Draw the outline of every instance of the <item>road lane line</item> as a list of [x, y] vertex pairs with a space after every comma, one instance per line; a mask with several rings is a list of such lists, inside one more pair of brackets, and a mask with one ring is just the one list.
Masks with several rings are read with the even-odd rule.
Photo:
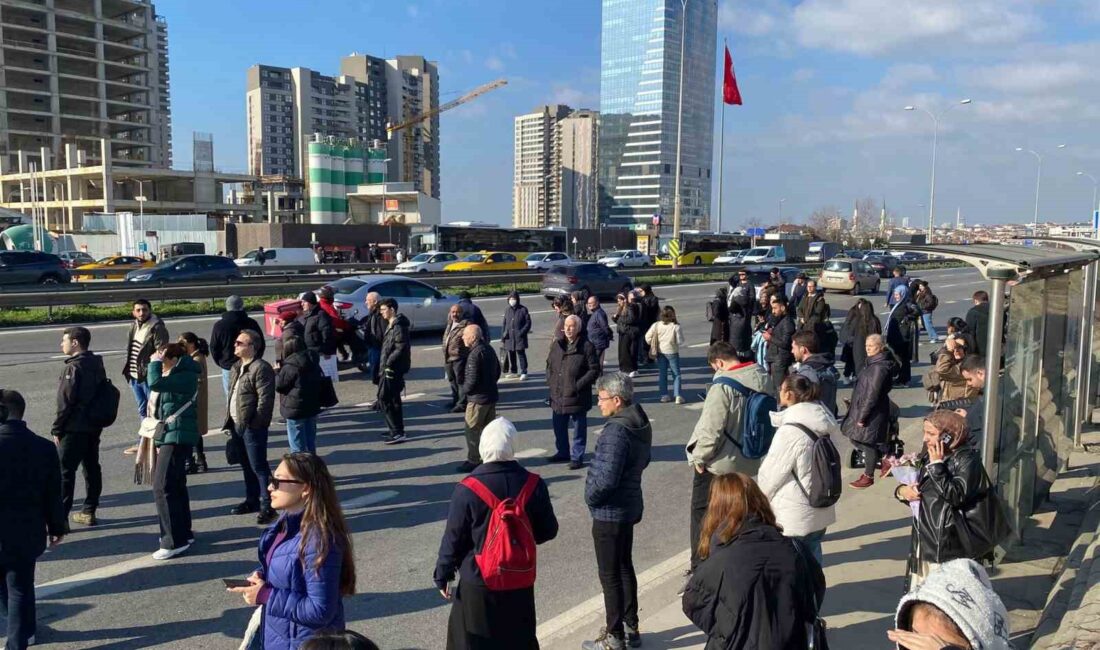
[[696, 343], [698, 344], [693, 344], [686, 347], [693, 348], [699, 348], [711, 345], [708, 343]]
[[420, 348], [421, 351], [425, 351], [428, 352], [433, 351], [437, 351], [442, 349], [442, 348], [441, 344], [440, 346], [433, 346]]
[[394, 490], [380, 490], [382, 491], [373, 492], [341, 502], [341, 505], [344, 510], [354, 509], [367, 507], [393, 498], [399, 495], [399, 492]]
[[529, 448], [531, 449], [526, 449], [519, 452], [515, 453], [515, 457], [524, 459], [537, 457], [543, 454], [547, 453], [547, 450], [540, 448]]
[[86, 585], [114, 578], [141, 569], [150, 568], [160, 563], [156, 560], [152, 560], [151, 555], [145, 555], [121, 562], [49, 582], [35, 588], [37, 599], [42, 600], [47, 600], [67, 591]]

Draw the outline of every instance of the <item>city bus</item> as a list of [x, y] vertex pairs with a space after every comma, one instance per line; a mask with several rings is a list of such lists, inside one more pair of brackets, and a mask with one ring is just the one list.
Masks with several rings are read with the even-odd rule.
[[427, 251], [441, 251], [457, 253], [468, 253], [484, 251], [507, 252], [517, 253], [520, 258], [532, 252], [568, 252], [567, 231], [563, 228], [534, 229], [530, 228], [504, 228], [488, 224], [475, 223], [469, 225], [463, 224], [430, 225], [412, 224], [409, 231], [410, 251], [413, 255]]
[[[719, 233], [682, 230], [680, 234], [681, 249], [678, 264], [682, 266], [713, 264], [715, 259], [720, 256], [726, 251], [751, 247], [752, 238], [746, 235], [726, 233]], [[661, 235], [659, 242], [658, 253], [655, 262], [655, 266], [673, 266], [673, 259], [669, 252], [668, 242], [672, 239], [671, 235]]]

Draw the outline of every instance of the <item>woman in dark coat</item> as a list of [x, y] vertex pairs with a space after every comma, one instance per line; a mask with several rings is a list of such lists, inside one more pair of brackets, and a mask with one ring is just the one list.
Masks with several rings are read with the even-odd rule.
[[611, 317], [616, 324], [616, 330], [618, 334], [618, 355], [620, 371], [634, 376], [637, 370], [637, 348], [641, 334], [640, 319], [641, 321], [640, 306], [633, 299], [633, 294], [618, 294], [616, 298], [617, 308], [616, 313]]
[[852, 394], [852, 400], [842, 425], [842, 431], [856, 447], [863, 451], [865, 460], [864, 473], [849, 485], [855, 490], [873, 486], [875, 470], [889, 436], [890, 422], [890, 404], [889, 393], [893, 385], [894, 363], [889, 353], [885, 348], [882, 335], [872, 334], [864, 342], [867, 361], [857, 378]]
[[[534, 543], [541, 544], [557, 536], [558, 524], [545, 482], [522, 467], [515, 459], [514, 446], [515, 427], [506, 418], [496, 418], [485, 427], [479, 443], [479, 453], [483, 461], [468, 477], [456, 486], [451, 499], [445, 531], [441, 541], [433, 581], [443, 597], [453, 601], [447, 632], [447, 650], [537, 650], [534, 587], [500, 590], [488, 590], [476, 559], [488, 532], [491, 510], [484, 500], [474, 490], [486, 490], [497, 499], [515, 499], [521, 503], [530, 523]], [[456, 589], [452, 583], [457, 573], [461, 577]], [[533, 478], [532, 487], [526, 486]]]
[[303, 340], [299, 338], [292, 338], [283, 345], [284, 358], [276, 377], [276, 391], [280, 397], [280, 414], [286, 419], [288, 440], [291, 453], [300, 452], [316, 453], [316, 438], [317, 416], [321, 412], [320, 397], [320, 385], [323, 375], [319, 364], [307, 351]]
[[504, 374], [506, 377], [518, 374], [522, 378], [526, 378], [528, 367], [526, 352], [528, 345], [528, 335], [532, 326], [529, 310], [520, 303], [520, 297], [518, 292], [514, 291], [508, 295], [508, 304], [504, 312], [501, 339], [504, 350], [508, 353], [509, 367], [512, 372]]
[[727, 287], [720, 287], [716, 292], [715, 297], [707, 304], [706, 311], [707, 317], [711, 324], [710, 344], [720, 341], [726, 341], [729, 337], [729, 309], [727, 305], [728, 299], [728, 291]]
[[825, 582], [820, 566], [792, 540], [784, 537], [766, 497], [751, 478], [739, 473], [714, 476], [698, 550], [700, 559], [683, 592], [682, 607], [686, 616], [707, 635], [706, 650], [794, 650], [808, 647], [807, 628], [817, 615], [817, 606], [824, 595]]
[[901, 364], [895, 381], [899, 385], [908, 385], [911, 379], [911, 362], [916, 359], [919, 333], [920, 310], [912, 300], [907, 286], [900, 285], [894, 289], [894, 297], [895, 303], [888, 317], [885, 330], [885, 340]]
[[844, 376], [849, 378], [859, 375], [866, 363], [867, 356], [864, 343], [867, 337], [872, 334], [882, 334], [881, 323], [875, 314], [873, 306], [866, 299], [860, 298], [848, 313], [845, 322], [842, 327], [840, 339], [844, 346], [843, 356], [848, 357], [850, 362], [845, 365]]

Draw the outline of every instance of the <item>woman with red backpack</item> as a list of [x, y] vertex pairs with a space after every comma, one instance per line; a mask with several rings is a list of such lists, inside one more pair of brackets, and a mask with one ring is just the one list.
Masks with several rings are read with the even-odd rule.
[[[533, 584], [536, 573], [536, 546], [557, 536], [558, 526], [546, 484], [538, 475], [528, 472], [515, 459], [513, 441], [517, 429], [506, 418], [496, 418], [485, 427], [480, 438], [479, 452], [483, 462], [455, 488], [433, 578], [443, 597], [453, 601], [447, 632], [447, 650], [521, 650], [538, 648]], [[452, 583], [457, 572], [461, 579], [456, 589]]]

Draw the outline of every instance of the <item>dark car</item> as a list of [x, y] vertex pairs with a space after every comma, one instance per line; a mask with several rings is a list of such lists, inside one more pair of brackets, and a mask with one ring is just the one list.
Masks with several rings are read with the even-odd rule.
[[0, 251], [0, 285], [43, 284], [58, 284], [71, 282], [71, 274], [57, 255], [35, 251]]
[[149, 268], [135, 270], [126, 275], [126, 280], [132, 282], [182, 282], [193, 281], [200, 282], [223, 281], [241, 278], [241, 272], [232, 259], [214, 255], [200, 255], [196, 254], [171, 258]]
[[544, 274], [541, 291], [545, 298], [550, 299], [560, 296], [568, 295], [574, 291], [582, 291], [601, 298], [612, 298], [618, 293], [631, 290], [633, 286], [631, 279], [612, 268], [596, 263], [583, 263], [579, 264], [558, 265], [552, 266], [548, 272]]
[[929, 259], [927, 254], [916, 252], [903, 252], [898, 256], [899, 262], [923, 262]]
[[868, 255], [864, 257], [864, 261], [868, 262], [881, 278], [886, 278], [890, 276], [892, 271], [898, 264], [898, 259], [891, 255]]
[[[749, 278], [753, 285], [760, 287], [769, 280], [771, 269], [777, 267], [767, 266], [749, 266], [744, 269], [748, 274]], [[792, 283], [803, 270], [797, 267], [784, 266], [779, 268], [781, 275], [788, 284]]]

